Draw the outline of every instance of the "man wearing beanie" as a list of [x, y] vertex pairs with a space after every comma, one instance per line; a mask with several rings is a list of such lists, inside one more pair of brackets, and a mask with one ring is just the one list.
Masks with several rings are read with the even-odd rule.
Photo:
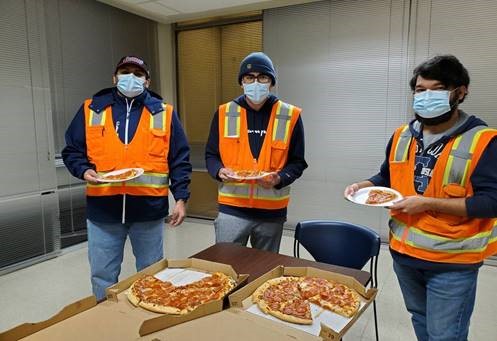
[[[304, 156], [304, 132], [300, 108], [283, 102], [270, 92], [276, 83], [276, 73], [270, 58], [262, 52], [254, 52], [245, 57], [241, 63], [238, 80], [244, 94], [228, 103], [221, 105], [214, 115], [206, 148], [206, 163], [209, 174], [220, 182], [218, 194], [219, 214], [214, 223], [216, 242], [232, 242], [246, 245], [249, 238], [253, 247], [278, 253], [290, 195], [290, 184], [300, 177], [307, 166]], [[241, 180], [236, 176], [236, 171], [265, 172], [266, 176], [257, 179]]]
[[[172, 106], [164, 103], [161, 97], [148, 89], [151, 80], [148, 66], [141, 58], [134, 56], [125, 56], [118, 62], [112, 78], [114, 87], [103, 89], [84, 102], [66, 131], [66, 146], [62, 152], [64, 163], [72, 175], [87, 182], [87, 211], [88, 251], [93, 292], [98, 300], [105, 298], [105, 289], [117, 282], [123, 258], [124, 244], [129, 235], [138, 271], [163, 258], [163, 239], [164, 221], [169, 209], [168, 200], [169, 186], [176, 201], [169, 223], [173, 226], [181, 224], [185, 216], [185, 203], [189, 197], [189, 186], [192, 168], [189, 159], [189, 147], [179, 119]], [[145, 173], [129, 181], [113, 183], [102, 182], [101, 175], [107, 172], [126, 168], [142, 168]]]

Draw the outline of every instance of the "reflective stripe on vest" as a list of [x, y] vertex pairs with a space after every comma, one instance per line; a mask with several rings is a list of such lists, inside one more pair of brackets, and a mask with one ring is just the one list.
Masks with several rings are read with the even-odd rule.
[[154, 129], [158, 130], [167, 131], [166, 120], [167, 115], [166, 108], [166, 104], [162, 103], [163, 109], [164, 110], [155, 114], [151, 114], [150, 125], [150, 129]]
[[473, 153], [480, 137], [483, 132], [493, 130], [483, 126], [477, 126], [465, 132], [456, 138], [452, 147], [452, 149], [448, 158], [443, 178], [443, 186], [452, 183], [460, 184], [462, 186], [466, 186], [467, 175], [471, 165]]
[[89, 123], [88, 121], [89, 126], [104, 126], [106, 121], [106, 110], [104, 110], [101, 112], [96, 112], [90, 109], [89, 118]]
[[290, 194], [290, 188], [289, 186], [279, 189], [271, 188], [267, 189], [261, 186], [255, 184], [245, 183], [222, 183], [219, 188], [219, 193], [224, 196], [229, 197], [238, 198], [242, 198], [246, 199], [250, 198], [251, 192], [251, 185], [253, 187], [252, 199], [273, 200], [280, 200], [284, 199], [289, 198]]
[[[125, 182], [125, 186], [143, 187], [163, 189], [164, 188], [168, 188], [169, 181], [168, 174], [145, 172], [144, 174], [138, 177]], [[111, 183], [103, 183], [95, 185], [93, 184], [88, 184], [89, 187], [109, 187], [116, 186], [118, 187], [124, 184], [121, 182], [113, 182]], [[106, 172], [99, 172], [100, 175]]]
[[240, 136], [240, 115], [241, 107], [236, 103], [232, 101], [226, 104], [225, 122], [224, 137], [239, 138]]
[[396, 145], [395, 148], [394, 158], [393, 162], [402, 162], [406, 161], [408, 156], [410, 144], [412, 137], [412, 135], [409, 129], [409, 125], [405, 125], [400, 135]]
[[276, 112], [276, 116], [275, 121], [273, 126], [273, 130], [272, 141], [278, 140], [287, 143], [290, 127], [290, 123], [294, 108], [292, 105], [279, 101], [277, 105], [278, 105]]
[[[445, 168], [443, 179], [443, 186], [452, 183], [458, 184], [464, 187], [466, 184], [468, 172], [470, 168], [474, 149], [475, 149], [481, 134], [492, 129], [482, 126], [477, 126], [463, 133], [456, 138], [453, 145]], [[403, 162], [407, 160], [412, 135], [407, 125], [405, 125], [402, 131], [395, 146], [394, 158], [393, 162]]]
[[[286, 143], [288, 139], [290, 129], [290, 125], [293, 112], [294, 106], [278, 100], [275, 121], [273, 127], [272, 141], [278, 140]], [[225, 122], [225, 137], [233, 137], [237, 138], [240, 137], [240, 115], [241, 107], [236, 103], [234, 101], [227, 103], [226, 107]]]
[[[447, 253], [456, 253], [481, 252], [485, 250], [490, 243], [497, 242], [497, 222], [495, 222], [492, 230], [479, 233], [464, 239], [452, 239], [428, 233], [414, 227], [408, 227], [403, 223], [393, 218], [389, 222], [390, 229], [392, 237], [401, 242], [404, 237], [405, 237], [405, 243], [413, 247], [420, 248], [433, 251], [437, 251]], [[407, 235], [405, 236], [404, 235], [407, 229]]]

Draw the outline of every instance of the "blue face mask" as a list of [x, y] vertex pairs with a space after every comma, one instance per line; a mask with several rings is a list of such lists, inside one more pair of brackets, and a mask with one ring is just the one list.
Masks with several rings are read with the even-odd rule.
[[413, 109], [420, 117], [428, 119], [438, 117], [450, 111], [451, 110], [450, 99], [450, 92], [457, 90], [455, 89], [451, 91], [445, 90], [427, 90], [420, 93], [414, 95], [413, 105]]
[[117, 83], [117, 87], [120, 93], [129, 98], [133, 98], [143, 93], [145, 87], [144, 85], [145, 81], [145, 77], [138, 77], [131, 73], [127, 74], [121, 74], [117, 75], [118, 80]]
[[270, 83], [266, 84], [260, 83], [256, 81], [253, 82], [248, 84], [246, 83], [243, 84], [244, 93], [253, 103], [258, 104], [262, 103], [269, 95], [269, 93]]

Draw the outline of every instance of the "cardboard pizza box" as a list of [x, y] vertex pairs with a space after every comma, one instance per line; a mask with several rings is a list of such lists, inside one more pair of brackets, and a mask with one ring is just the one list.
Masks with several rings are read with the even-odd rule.
[[[340, 340], [368, 307], [375, 298], [377, 293], [377, 288], [366, 288], [355, 279], [349, 276], [322, 270], [310, 267], [287, 267], [279, 266], [238, 290], [229, 296], [231, 308], [224, 313], [234, 312], [251, 323], [255, 323], [259, 325], [264, 325], [266, 329], [272, 326], [276, 330], [283, 334], [283, 339], [289, 335], [300, 340]], [[326, 314], [318, 313], [314, 321], [313, 325], [300, 325], [282, 321], [260, 311], [257, 306], [252, 303], [251, 295], [258, 287], [268, 280], [281, 276], [307, 276], [328, 279], [344, 284], [357, 291], [361, 298], [361, 305], [357, 313], [352, 318], [346, 318], [328, 311], [324, 310]], [[240, 319], [241, 324], [247, 323]]]
[[229, 306], [227, 299], [209, 302], [200, 306], [189, 314], [183, 315], [171, 315], [155, 313], [133, 305], [128, 301], [125, 292], [134, 281], [145, 274], [153, 275], [166, 269], [181, 269], [205, 272], [221, 272], [234, 278], [237, 283], [234, 291], [246, 282], [248, 275], [238, 275], [230, 265], [192, 258], [180, 260], [162, 260], [125, 279], [110, 287], [106, 290], [107, 300], [97, 304], [95, 297], [91, 296], [70, 304], [48, 320], [36, 323], [26, 323], [13, 328], [0, 334], [0, 341], [18, 340], [22, 338], [26, 340], [128, 340], [140, 339], [145, 335], [211, 314], [218, 312]]
[[[231, 307], [220, 312], [197, 319], [147, 335], [144, 339], [152, 341], [183, 340], [187, 341], [201, 338], [205, 341], [231, 340], [244, 341], [259, 341], [263, 340], [280, 341], [335, 341], [340, 339], [362, 314], [376, 296], [377, 289], [367, 289], [351, 277], [312, 268], [304, 268], [286, 267], [279, 266], [235, 292], [229, 296]], [[333, 326], [324, 324], [318, 325], [319, 332], [315, 335], [289, 325], [285, 322], [266, 318], [252, 313], [247, 310], [252, 305], [251, 298], [252, 293], [263, 283], [269, 279], [279, 277], [284, 275], [297, 276], [314, 276], [334, 280], [350, 286], [358, 292], [363, 298], [363, 303], [357, 314], [352, 318], [339, 330], [334, 330]]]

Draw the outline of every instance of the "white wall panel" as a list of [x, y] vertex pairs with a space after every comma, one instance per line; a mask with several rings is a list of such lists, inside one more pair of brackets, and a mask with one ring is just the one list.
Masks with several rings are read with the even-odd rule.
[[357, 1], [325, 1], [264, 11], [264, 49], [273, 60], [279, 73], [277, 91], [280, 98], [303, 108], [303, 116], [306, 138], [306, 157], [309, 167], [304, 174], [293, 186], [292, 200], [289, 210], [288, 223], [293, 226], [300, 220], [322, 218], [351, 221], [368, 225], [386, 237], [385, 210], [360, 207], [343, 200], [343, 189], [349, 183], [366, 178], [376, 173], [384, 158], [386, 145], [395, 127], [408, 120], [406, 95], [408, 91], [405, 74], [407, 53], [407, 20], [408, 10], [403, 1]]
[[495, 87], [494, 82], [497, 77], [497, 23], [497, 1], [430, 0], [408, 1], [361, 0], [343, 1], [331, 0], [264, 11], [264, 49], [273, 59], [279, 73], [278, 95], [284, 100], [303, 107], [303, 117], [306, 134], [306, 158], [310, 167], [294, 185], [288, 223], [293, 226], [299, 220], [319, 218], [346, 220], [371, 226], [379, 231], [384, 239], [387, 235], [387, 211], [354, 206], [342, 199], [343, 189], [347, 184], [370, 176], [377, 172], [384, 157], [384, 149], [394, 129], [412, 118], [411, 102], [412, 96], [408, 84], [413, 68], [422, 61], [436, 54], [452, 53], [458, 57], [468, 69], [471, 77], [470, 94], [461, 108], [484, 119], [491, 126], [497, 126]]
[[483, 119], [492, 127], [497, 127], [497, 117], [495, 113], [497, 106], [496, 88], [495, 81], [497, 77], [497, 1], [479, 0], [475, 1], [451, 0], [421, 0], [418, 6], [420, 13], [427, 13], [423, 16], [417, 15], [416, 31], [419, 36], [418, 48], [416, 50], [416, 59], [420, 61], [437, 54], [454, 54], [468, 69], [471, 79], [469, 90], [469, 95], [460, 108]]

